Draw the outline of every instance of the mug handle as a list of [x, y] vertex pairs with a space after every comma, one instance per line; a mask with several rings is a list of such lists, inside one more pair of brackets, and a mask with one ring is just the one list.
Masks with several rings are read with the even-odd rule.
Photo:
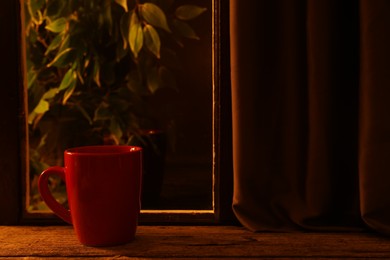
[[71, 213], [70, 215], [70, 210], [67, 209], [58, 202], [55, 199], [49, 189], [48, 185], [48, 181], [50, 176], [55, 175], [59, 177], [63, 180], [65, 181], [65, 171], [63, 167], [55, 166], [53, 166], [43, 171], [40, 175], [38, 181], [38, 186], [39, 192], [42, 198], [49, 208], [58, 216], [66, 222], [70, 224], [72, 224]]

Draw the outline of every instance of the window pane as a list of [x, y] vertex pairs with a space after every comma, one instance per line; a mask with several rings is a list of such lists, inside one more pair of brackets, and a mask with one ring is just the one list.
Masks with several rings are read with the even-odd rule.
[[[39, 172], [52, 165], [62, 165], [63, 150], [69, 147], [98, 144], [130, 144], [142, 146], [146, 149], [143, 203], [143, 209], [213, 209], [212, 184], [213, 145], [212, 112], [212, 0], [151, 1], [147, 4], [138, 5], [133, 1], [126, 2], [94, 0], [88, 1], [36, 0], [25, 2], [28, 92], [28, 126], [30, 159], [29, 174], [30, 210], [43, 210], [47, 207], [40, 199], [36, 185]], [[66, 204], [65, 186], [60, 179], [52, 179], [50, 184], [57, 199]], [[157, 166], [164, 166], [161, 171]]]

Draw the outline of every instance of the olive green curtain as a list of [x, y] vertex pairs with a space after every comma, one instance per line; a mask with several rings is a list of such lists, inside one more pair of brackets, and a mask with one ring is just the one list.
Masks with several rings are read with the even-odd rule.
[[354, 230], [371, 229], [384, 233], [390, 233], [390, 1], [386, 0], [272, 0], [230, 0], [230, 20], [234, 181], [233, 209], [239, 221], [247, 228], [254, 231], [339, 230]]

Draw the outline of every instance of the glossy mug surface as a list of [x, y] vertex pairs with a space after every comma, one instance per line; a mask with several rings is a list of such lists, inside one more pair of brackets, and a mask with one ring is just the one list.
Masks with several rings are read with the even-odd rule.
[[[134, 238], [136, 231], [140, 209], [140, 202], [142, 175], [142, 148], [135, 146], [87, 146], [69, 149], [64, 152], [64, 167], [53, 166], [47, 169], [41, 173], [38, 183], [39, 191], [44, 201], [53, 212], [65, 221], [72, 224], [79, 240], [82, 244], [90, 246], [110, 246], [128, 243]], [[69, 207], [69, 211], [55, 200], [48, 187], [48, 178], [54, 174], [65, 180]]]

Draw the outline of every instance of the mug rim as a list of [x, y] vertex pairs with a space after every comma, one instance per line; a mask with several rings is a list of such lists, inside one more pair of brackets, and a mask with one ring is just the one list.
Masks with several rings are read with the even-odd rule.
[[67, 155], [76, 155], [81, 156], [85, 155], [92, 156], [113, 155], [126, 154], [130, 154], [140, 152], [142, 151], [142, 147], [137, 146], [123, 145], [89, 145], [87, 146], [83, 146], [68, 148], [63, 152]]

